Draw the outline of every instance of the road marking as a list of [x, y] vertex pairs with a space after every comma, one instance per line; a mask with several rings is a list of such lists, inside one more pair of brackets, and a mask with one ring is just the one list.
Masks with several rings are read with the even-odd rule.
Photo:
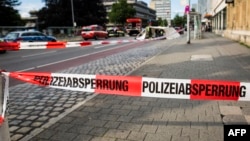
[[103, 48], [111, 45], [106, 44], [108, 45], [105, 45], [94, 47], [96, 49]]
[[47, 52], [39, 53], [30, 55], [22, 56], [21, 57], [23, 58], [35, 56], [40, 55], [51, 53], [54, 53], [58, 51], [49, 51]]
[[72, 60], [77, 59], [79, 58], [88, 56], [93, 55], [99, 53], [100, 53], [111, 50], [124, 47], [124, 46], [128, 46], [126, 45], [122, 45], [122, 46], [111, 48], [106, 49], [101, 51], [99, 51], [92, 53], [87, 54], [75, 57], [66, 59], [64, 60], [59, 61], [46, 64], [37, 66], [36, 67], [26, 68], [28, 69], [19, 70], [17, 71], [23, 72], [21, 71], [26, 71], [34, 69], [43, 67], [56, 64], [58, 63], [62, 63], [63, 62]]

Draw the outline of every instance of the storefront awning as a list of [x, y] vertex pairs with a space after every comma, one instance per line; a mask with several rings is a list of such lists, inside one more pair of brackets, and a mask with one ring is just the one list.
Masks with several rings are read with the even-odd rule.
[[207, 13], [207, 14], [204, 15], [204, 19], [205, 18], [209, 19], [213, 17], [212, 15]]
[[207, 22], [211, 22], [211, 20], [206, 19], [202, 19], [201, 22], [203, 23]]

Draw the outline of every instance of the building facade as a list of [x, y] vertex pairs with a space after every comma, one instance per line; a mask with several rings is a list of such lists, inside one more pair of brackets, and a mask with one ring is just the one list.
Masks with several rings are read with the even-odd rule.
[[224, 37], [224, 31], [226, 30], [227, 26], [227, 6], [225, 2], [225, 0], [214, 0], [210, 3], [212, 4], [211, 7], [211, 11], [212, 12], [208, 13], [212, 15], [212, 29], [214, 33], [223, 35]]
[[234, 0], [234, 3], [228, 4], [227, 5], [227, 12], [225, 16], [227, 17], [227, 20], [226, 25], [227, 23], [226, 29], [224, 33], [225, 36], [232, 39], [246, 44], [250, 46], [250, 5], [250, 1], [248, 0]]
[[212, 27], [212, 32], [216, 33], [228, 38], [241, 42], [245, 44], [250, 45], [250, 25], [249, 27], [250, 19], [250, 0], [232, 0], [233, 3], [226, 3], [227, 0], [198, 0], [198, 12], [200, 12], [203, 16], [202, 15], [203, 19], [208, 19]]
[[[156, 11], [153, 9], [148, 7], [147, 3], [143, 2], [144, 1], [132, 0], [127, 0], [127, 3], [132, 5], [133, 7], [136, 11], [135, 17], [140, 18], [144, 21], [156, 21]], [[102, 0], [107, 12], [111, 12], [112, 6], [115, 3], [119, 1], [117, 0]], [[144, 24], [143, 26], [145, 26]]]
[[169, 24], [170, 22], [171, 24], [171, 0], [151, 0], [150, 4], [150, 8], [155, 9], [156, 13], [156, 17], [157, 19], [160, 18], [163, 20], [167, 20]]

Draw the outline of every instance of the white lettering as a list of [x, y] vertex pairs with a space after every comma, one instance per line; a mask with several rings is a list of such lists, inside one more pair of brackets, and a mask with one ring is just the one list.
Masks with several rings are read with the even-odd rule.
[[229, 134], [228, 132], [228, 136], [237, 136], [239, 133], [241, 136], [245, 136], [243, 135], [246, 134], [246, 129], [234, 129], [236, 130], [230, 129]]
[[232, 136], [230, 135], [234, 136], [234, 132], [233, 129], [230, 129], [229, 134], [228, 132], [228, 136]]

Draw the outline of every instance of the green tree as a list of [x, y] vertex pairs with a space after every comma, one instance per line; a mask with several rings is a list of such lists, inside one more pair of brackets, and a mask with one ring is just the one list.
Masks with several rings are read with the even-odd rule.
[[[39, 9], [38, 15], [39, 21], [43, 23], [43, 25], [39, 26], [44, 28], [50, 26], [73, 26], [72, 15], [71, 0], [43, 0], [43, 2], [45, 2], [46, 7], [43, 7], [40, 11]], [[101, 0], [73, 0], [74, 15], [74, 19], [78, 26], [81, 26], [93, 24], [98, 24], [102, 25], [106, 23], [107, 21], [106, 17], [107, 15], [105, 8]]]
[[18, 6], [22, 3], [18, 1], [20, 0], [0, 0], [0, 6], [3, 6], [10, 7]]
[[168, 22], [165, 18], [163, 21], [163, 26], [168, 26]]
[[177, 14], [172, 21], [172, 26], [179, 26], [184, 27], [184, 26], [186, 23], [185, 17], [184, 16], [180, 16]]
[[24, 23], [21, 18], [20, 13], [19, 15], [18, 10], [15, 10], [14, 7], [19, 5], [22, 4], [18, 1], [20, 0], [0, 0], [0, 10], [1, 8], [0, 13], [1, 16], [0, 21], [0, 26], [17, 26], [24, 25]]
[[132, 17], [136, 14], [136, 10], [130, 5], [127, 2], [127, 0], [118, 0], [118, 2], [113, 4], [112, 7], [112, 9], [110, 13], [108, 13], [109, 19], [110, 22], [112, 23], [123, 24], [125, 23], [127, 18]]
[[167, 26], [168, 24], [167, 20], [166, 19], [162, 20], [162, 18], [158, 18], [157, 22], [159, 26]]
[[163, 25], [163, 21], [162, 18], [158, 18], [157, 22], [159, 26], [162, 26]]

